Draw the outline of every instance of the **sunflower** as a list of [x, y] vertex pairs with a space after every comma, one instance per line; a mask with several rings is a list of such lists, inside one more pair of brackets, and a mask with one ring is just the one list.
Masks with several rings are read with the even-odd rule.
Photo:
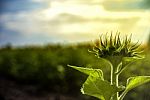
[[132, 35], [131, 34], [128, 38], [128, 36], [125, 36], [125, 38], [120, 38], [120, 33], [115, 33], [117, 34], [113, 37], [111, 32], [111, 34], [109, 37], [107, 34], [103, 35], [101, 35], [99, 39], [95, 44], [91, 52], [95, 54], [98, 58], [104, 58], [110, 61], [113, 65], [117, 63], [117, 65], [120, 61], [121, 63], [122, 58], [125, 57], [142, 58], [142, 54], [140, 53], [144, 52], [139, 48], [141, 44], [138, 43], [140, 42], [132, 43], [131, 40]]

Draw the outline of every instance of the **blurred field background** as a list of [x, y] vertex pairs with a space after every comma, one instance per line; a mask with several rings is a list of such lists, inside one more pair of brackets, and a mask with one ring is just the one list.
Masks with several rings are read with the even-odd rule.
[[[80, 88], [87, 76], [77, 71], [67, 67], [67, 64], [85, 67], [101, 68], [104, 72], [106, 79], [109, 79], [110, 72], [110, 68], [98, 59], [92, 54], [87, 51], [92, 48], [92, 44], [91, 40], [94, 41], [102, 34], [109, 33], [115, 34], [117, 30], [121, 32], [121, 37], [132, 34], [132, 41], [142, 43], [140, 47], [144, 48], [145, 59], [135, 63], [122, 73], [119, 79], [125, 86], [126, 80], [129, 76], [144, 75], [150, 75], [150, 39], [149, 35], [150, 29], [150, 0], [0, 0], [0, 100], [97, 100], [95, 98], [80, 94]], [[150, 100], [150, 84], [145, 84], [133, 90], [126, 96], [125, 100]]]
[[[55, 44], [57, 45], [52, 44], [43, 46], [30, 46], [14, 48], [9, 44], [4, 47], [0, 49], [0, 94], [6, 98], [12, 98], [10, 97], [17, 98], [15, 100], [23, 100], [28, 97], [28, 100], [38, 97], [39, 98], [44, 98], [47, 100], [95, 100], [97, 99], [92, 97], [81, 95], [80, 90], [81, 85], [85, 80], [87, 76], [77, 71], [67, 67], [67, 64], [86, 67], [101, 68], [105, 72], [104, 77], [109, 80], [110, 68], [98, 59], [92, 54], [87, 51], [91, 48], [91, 43], [80, 43], [78, 44], [67, 45]], [[119, 80], [125, 85], [126, 79], [131, 76], [142, 75], [150, 75], [150, 40], [147, 45], [141, 46], [145, 49], [144, 53], [146, 58], [137, 62], [133, 64], [126, 70], [122, 73]], [[125, 100], [146, 100], [150, 99], [150, 84], [145, 84], [133, 90], [126, 96]], [[54, 94], [52, 96], [46, 97], [50, 94]], [[53, 97], [53, 99], [46, 99], [47, 98]], [[71, 97], [69, 99], [66, 97]], [[26, 96], [21, 95], [27, 95]], [[38, 100], [44, 100], [40, 99]], [[67, 96], [65, 97], [62, 96]], [[37, 100], [39, 99], [34, 99]]]

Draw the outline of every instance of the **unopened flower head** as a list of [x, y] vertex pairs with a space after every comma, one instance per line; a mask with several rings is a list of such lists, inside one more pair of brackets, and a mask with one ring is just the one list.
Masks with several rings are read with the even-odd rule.
[[110, 36], [106, 35], [108, 34], [105, 35], [101, 35], [98, 41], [96, 42], [98, 43], [94, 46], [92, 51], [90, 52], [95, 53], [96, 56], [99, 57], [103, 58], [107, 58], [115, 56], [118, 56], [122, 58], [123, 57], [135, 57], [139, 58], [143, 57], [141, 55], [142, 51], [139, 48], [140, 44], [138, 42], [136, 43], [132, 43], [131, 40], [131, 35], [128, 37], [127, 35], [126, 37], [122, 39], [121, 37], [120, 39], [120, 33], [116, 33], [116, 34], [113, 38], [112, 34], [112, 32]]

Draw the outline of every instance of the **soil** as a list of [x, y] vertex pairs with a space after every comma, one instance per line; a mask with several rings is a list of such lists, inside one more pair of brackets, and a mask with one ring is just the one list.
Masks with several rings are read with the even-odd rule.
[[78, 100], [78, 99], [73, 97], [60, 94], [53, 93], [45, 91], [40, 91], [40, 92], [38, 91], [36, 86], [31, 85], [19, 84], [16, 82], [9, 79], [4, 78], [0, 78], [0, 100]]

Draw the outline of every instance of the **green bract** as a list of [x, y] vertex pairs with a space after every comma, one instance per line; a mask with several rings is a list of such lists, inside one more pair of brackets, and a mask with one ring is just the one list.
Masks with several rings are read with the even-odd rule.
[[[107, 61], [104, 63], [108, 63], [111, 67], [111, 69], [110, 82], [104, 79], [102, 70], [100, 69], [87, 68], [72, 66], [69, 65], [69, 67], [73, 68], [83, 73], [88, 75], [88, 77], [81, 89], [81, 92], [88, 95], [93, 96], [102, 100], [123, 100], [124, 96], [128, 93], [127, 92], [136, 87], [145, 83], [150, 82], [150, 76], [140, 76], [132, 77], [127, 80], [127, 84], [126, 87], [121, 85], [119, 85], [118, 78], [120, 74], [124, 70], [134, 62], [138, 60], [143, 58], [143, 56], [141, 54], [142, 51], [139, 48], [140, 45], [138, 43], [132, 43], [131, 40], [131, 36], [129, 37], [126, 36], [122, 41], [118, 32], [113, 38], [112, 34], [109, 36], [107, 36], [107, 34], [104, 36], [100, 36], [100, 38], [99, 40], [93, 48], [93, 50], [89, 52], [91, 52], [93, 53], [99, 58], [105, 59]], [[123, 92], [121, 92], [119, 96], [119, 93], [121, 91]]]
[[106, 58], [110, 56], [114, 56], [129, 57], [141, 57], [141, 51], [139, 50], [138, 49], [140, 45], [140, 44], [137, 43], [139, 42], [135, 43], [131, 43], [131, 36], [128, 38], [126, 35], [125, 39], [121, 40], [120, 35], [121, 34], [116, 34], [116, 35], [114, 38], [111, 33], [110, 37], [107, 36], [107, 33], [106, 35], [102, 37], [102, 35], [101, 35], [98, 43], [93, 49], [94, 52], [98, 57], [102, 57]]
[[142, 50], [139, 49], [140, 44], [136, 43], [131, 43], [131, 36], [129, 37], [126, 36], [125, 38], [121, 40], [120, 35], [120, 33], [115, 33], [117, 34], [113, 37], [111, 32], [111, 35], [109, 36], [105, 35], [101, 35], [95, 46], [92, 48], [94, 49], [89, 51], [95, 54], [95, 57], [96, 55], [99, 59], [99, 57], [104, 58], [111, 62], [114, 66], [114, 67], [116, 66], [121, 62], [123, 57], [132, 57], [138, 59], [142, 58], [143, 56], [141, 55], [142, 51]]

